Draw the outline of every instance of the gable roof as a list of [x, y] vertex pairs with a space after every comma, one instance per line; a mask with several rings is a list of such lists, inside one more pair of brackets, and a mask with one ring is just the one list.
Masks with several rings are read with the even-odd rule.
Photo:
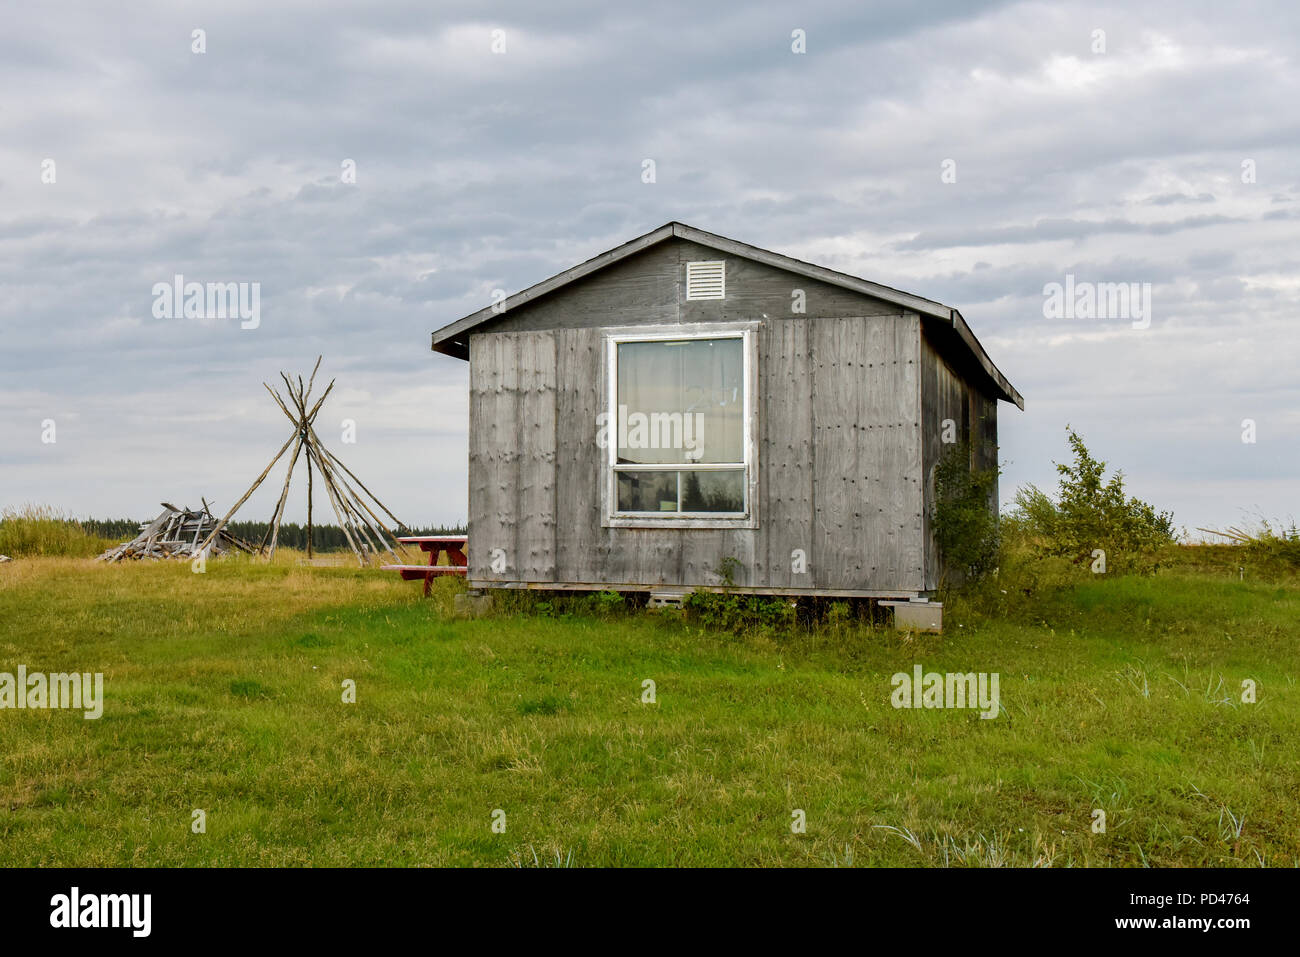
[[934, 301], [853, 276], [743, 243], [678, 222], [673, 221], [514, 294], [495, 306], [487, 306], [432, 333], [432, 347], [434, 351], [463, 359], [468, 359], [468, 335], [478, 327], [510, 311], [672, 238], [678, 238], [895, 304], [945, 326], [989, 379], [1000, 397], [1024, 409], [1023, 398], [992, 362], [958, 310]]

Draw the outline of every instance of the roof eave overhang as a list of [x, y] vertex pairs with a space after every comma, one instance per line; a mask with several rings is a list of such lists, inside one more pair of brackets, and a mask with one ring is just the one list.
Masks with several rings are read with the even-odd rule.
[[672, 237], [675, 223], [669, 223], [536, 284], [501, 301], [462, 318], [438, 330], [433, 333], [433, 351], [468, 359], [468, 333], [475, 327], [519, 307], [551, 293], [567, 285]]
[[999, 397], [1016, 405], [1019, 410], [1024, 411], [1024, 401], [1022, 396], [993, 363], [958, 310], [952, 308], [949, 323], [956, 334], [966, 346], [972, 356], [993, 385]]

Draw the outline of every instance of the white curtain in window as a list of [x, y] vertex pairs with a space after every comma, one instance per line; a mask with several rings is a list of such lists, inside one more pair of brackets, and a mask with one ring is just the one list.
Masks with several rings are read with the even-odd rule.
[[617, 359], [617, 462], [643, 464], [744, 463], [744, 423], [743, 342], [739, 337], [618, 343]]

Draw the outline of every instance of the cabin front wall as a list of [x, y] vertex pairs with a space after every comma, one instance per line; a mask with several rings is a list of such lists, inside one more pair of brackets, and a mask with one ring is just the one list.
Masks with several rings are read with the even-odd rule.
[[[761, 264], [728, 259], [727, 301], [682, 303], [678, 266], [687, 259], [707, 256], [672, 246], [645, 253], [632, 291], [600, 274], [601, 287], [558, 296], [470, 338], [469, 581], [476, 586], [650, 589], [655, 586], [717, 586], [725, 563], [738, 587], [776, 592], [908, 596], [926, 588], [921, 397], [921, 331], [915, 314], [870, 314], [878, 302], [855, 294], [859, 315], [788, 316], [791, 287], [814, 285]], [[601, 498], [606, 456], [597, 444], [598, 418], [607, 401], [603, 328], [684, 322], [757, 322], [757, 528], [627, 528], [605, 526]], [[815, 292], [806, 296], [810, 313], [818, 301], [830, 313], [848, 305]], [[598, 301], [627, 296], [600, 309]]]

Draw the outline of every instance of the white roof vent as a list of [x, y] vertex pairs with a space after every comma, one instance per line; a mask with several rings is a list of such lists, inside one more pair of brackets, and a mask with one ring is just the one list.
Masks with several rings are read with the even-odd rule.
[[686, 300], [725, 300], [725, 261], [698, 261], [687, 263], [687, 283]]

